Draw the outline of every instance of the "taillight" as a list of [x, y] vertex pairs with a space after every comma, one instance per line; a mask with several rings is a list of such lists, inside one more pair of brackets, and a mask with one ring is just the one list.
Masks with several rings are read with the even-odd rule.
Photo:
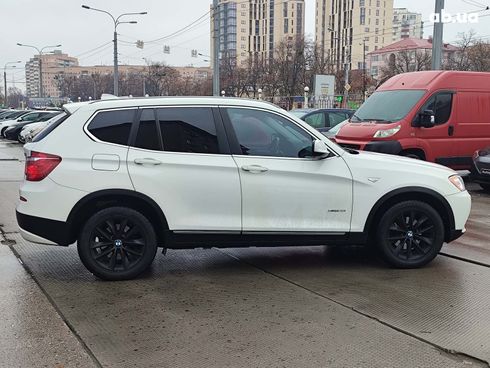
[[60, 157], [55, 155], [44, 153], [32, 151], [30, 155], [26, 160], [25, 171], [25, 176], [27, 181], [41, 181], [51, 173], [61, 161], [63, 159]]

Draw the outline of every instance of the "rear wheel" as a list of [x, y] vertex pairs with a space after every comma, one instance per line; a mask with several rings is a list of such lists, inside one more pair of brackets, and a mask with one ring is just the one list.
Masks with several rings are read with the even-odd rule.
[[376, 238], [376, 244], [385, 260], [394, 267], [403, 268], [415, 268], [423, 266], [433, 260], [439, 252], [443, 244], [444, 238], [444, 225], [440, 216], [436, 210], [429, 205], [425, 203], [417, 201], [406, 201], [395, 205], [386, 211], [379, 222]]
[[157, 248], [156, 236], [153, 227], [146, 217], [134, 210], [123, 207], [112, 207], [100, 211], [93, 215], [84, 225], [78, 240], [78, 252], [84, 266], [96, 276], [105, 280], [125, 280], [134, 278], [147, 269], [151, 264], [155, 256]]

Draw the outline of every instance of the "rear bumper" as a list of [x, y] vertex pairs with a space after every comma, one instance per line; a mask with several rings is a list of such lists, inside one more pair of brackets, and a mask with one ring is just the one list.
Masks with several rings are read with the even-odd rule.
[[69, 228], [67, 223], [50, 219], [32, 216], [24, 214], [16, 210], [16, 215], [21, 235], [26, 240], [36, 243], [54, 245], [56, 244], [66, 246], [70, 244]]

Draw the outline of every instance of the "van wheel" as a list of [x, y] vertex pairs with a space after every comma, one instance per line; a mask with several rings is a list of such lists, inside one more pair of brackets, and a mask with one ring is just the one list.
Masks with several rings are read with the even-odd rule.
[[480, 184], [482, 183], [478, 184], [482, 187], [482, 189], [486, 191], [486, 192], [490, 192], [490, 184]]
[[90, 217], [83, 227], [78, 240], [78, 252], [82, 262], [88, 270], [98, 277], [105, 280], [126, 280], [134, 278], [143, 272], [151, 265], [157, 250], [157, 242], [155, 232], [152, 225], [145, 216], [135, 210], [123, 207], [112, 207], [100, 211]]
[[423, 160], [423, 157], [419, 154], [412, 152], [402, 152], [401, 154], [402, 156], [410, 158], [419, 160]]
[[391, 265], [398, 268], [417, 268], [425, 265], [434, 259], [439, 252], [443, 244], [444, 238], [444, 227], [442, 219], [436, 210], [426, 203], [417, 201], [405, 201], [395, 205], [385, 212], [379, 223], [376, 236], [376, 240], [377, 246], [385, 260]]

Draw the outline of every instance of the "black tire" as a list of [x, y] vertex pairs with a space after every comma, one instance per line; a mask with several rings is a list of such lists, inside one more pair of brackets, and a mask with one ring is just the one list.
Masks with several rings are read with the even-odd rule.
[[421, 267], [427, 264], [435, 258], [439, 252], [444, 242], [444, 225], [440, 215], [434, 208], [424, 202], [414, 201], [406, 201], [397, 204], [386, 211], [379, 222], [376, 234], [376, 244], [383, 258], [391, 265], [398, 268], [416, 268]]
[[410, 158], [419, 160], [423, 160], [423, 156], [422, 158], [419, 154], [411, 152], [402, 152], [401, 154], [402, 156]]
[[115, 281], [133, 279], [143, 272], [151, 265], [157, 250], [157, 241], [154, 228], [145, 216], [135, 210], [124, 207], [112, 207], [97, 212], [85, 223], [79, 236], [77, 247], [80, 258], [85, 267], [96, 276], [102, 279]]
[[22, 144], [25, 144], [26, 143], [24, 139], [22, 137], [20, 133], [19, 134], [17, 138], [17, 141]]
[[490, 184], [484, 184], [480, 183], [479, 185], [481, 186], [484, 191], [489, 192], [490, 192]]

